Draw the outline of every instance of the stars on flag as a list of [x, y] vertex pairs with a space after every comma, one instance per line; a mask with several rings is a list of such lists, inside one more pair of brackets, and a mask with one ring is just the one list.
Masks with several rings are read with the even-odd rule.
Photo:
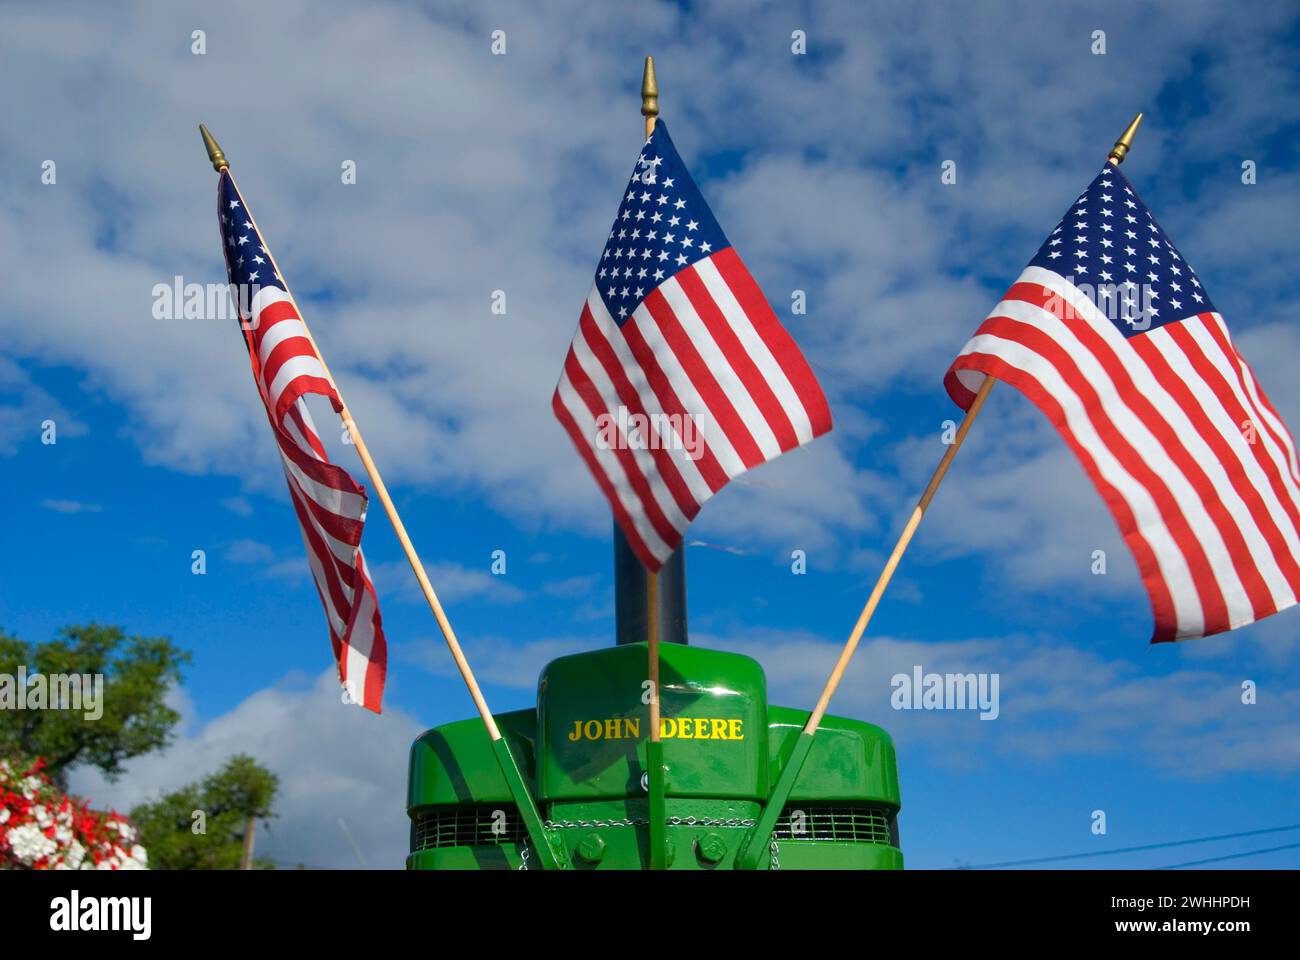
[[[1108, 163], [1053, 231], [1030, 264], [1049, 269], [1071, 280], [1079, 290], [1091, 294], [1096, 305], [1128, 336], [1193, 314], [1214, 311], [1194, 274], [1120, 171]], [[1118, 243], [1111, 235], [1120, 234]], [[1062, 242], [1068, 236], [1069, 246]]]
[[674, 150], [661, 153], [652, 134], [636, 163], [595, 274], [596, 286], [612, 317], [621, 323], [626, 321], [650, 292], [679, 271], [728, 246], [727, 240]]
[[[246, 215], [232, 213], [242, 205], [238, 199], [227, 201], [226, 210], [220, 214], [220, 227], [224, 244], [229, 250], [229, 264], [232, 284], [237, 290], [241, 285], [248, 288], [263, 286], [277, 286], [284, 290], [285, 286], [281, 277], [273, 271], [260, 269], [268, 263], [267, 252], [261, 237], [251, 219]], [[251, 303], [251, 294], [242, 299], [236, 294], [235, 303]]]

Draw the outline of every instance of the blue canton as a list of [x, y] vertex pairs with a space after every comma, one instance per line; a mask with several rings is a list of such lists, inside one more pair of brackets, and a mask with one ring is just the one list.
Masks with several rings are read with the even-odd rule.
[[1088, 295], [1127, 338], [1202, 313], [1216, 312], [1193, 269], [1187, 264], [1122, 173], [1109, 162], [1058, 225], [1029, 264], [1059, 273]]
[[621, 327], [649, 293], [684, 268], [730, 245], [671, 141], [666, 125], [660, 120], [638, 158], [593, 281], [610, 314]]
[[243, 200], [230, 177], [223, 173], [220, 179], [218, 197], [222, 241], [227, 262], [230, 282], [235, 289], [244, 291], [243, 299], [237, 293], [234, 301], [244, 309], [251, 300], [252, 293], [258, 288], [272, 286], [285, 289], [283, 281], [275, 272], [261, 237], [253, 225], [251, 216], [244, 207]]

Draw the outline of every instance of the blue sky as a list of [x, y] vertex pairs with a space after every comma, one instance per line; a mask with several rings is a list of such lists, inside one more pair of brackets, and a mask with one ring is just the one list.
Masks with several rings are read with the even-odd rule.
[[[195, 653], [177, 700], [187, 720], [176, 750], [142, 760], [115, 786], [85, 772], [76, 784], [96, 798], [124, 805], [207, 772], [236, 750], [249, 750], [283, 774], [286, 793], [264, 846], [272, 857], [321, 865], [356, 865], [341, 815], [373, 867], [401, 863], [405, 748], [420, 729], [473, 712], [378, 505], [364, 536], [392, 650], [385, 715], [378, 719], [339, 703], [324, 624], [237, 331], [216, 320], [153, 320], [155, 283], [224, 281], [214, 209], [215, 180], [195, 132], [200, 119], [217, 135], [385, 476], [495, 710], [530, 705], [537, 672], [550, 657], [613, 642], [608, 509], [549, 411], [550, 395], [639, 139], [640, 57], [656, 55], [664, 118], [721, 224], [814, 366], [837, 418], [834, 433], [732, 485], [701, 514], [687, 554], [692, 641], [751, 653], [766, 666], [774, 703], [811, 705], [897, 531], [940, 454], [943, 422], [958, 415], [940, 386], [946, 365], [1096, 170], [1134, 112], [1148, 113], [1125, 171], [1204, 282], [1285, 419], [1300, 424], [1294, 223], [1300, 207], [1300, 28], [1293, 5], [1192, 3], [1028, 4], [609, 5], [421, 4], [276, 4], [270, 9], [238, 3], [83, 8], [74, 19], [33, 4], [7, 5], [0, 37], [0, 249], [9, 277], [0, 300], [0, 465], [13, 509], [0, 554], [0, 627], [35, 641], [90, 618], [173, 639]], [[1149, 648], [1150, 612], [1132, 561], [1077, 462], [1024, 397], [995, 390], [865, 639], [831, 710], [886, 726], [899, 743], [908, 865], [942, 867], [1120, 847], [1300, 822], [1300, 624], [1294, 611], [1223, 637]], [[889, 676], [912, 668], [1001, 674], [1001, 717], [892, 711]], [[1115, 866], [1160, 865], [1300, 840], [1287, 835], [1096, 860]], [[1300, 866], [1294, 850], [1237, 861], [1240, 866]], [[808, 315], [791, 316], [793, 290], [807, 292]], [[1107, 811], [1107, 836], [1089, 832], [1094, 809]], [[1240, 703], [1242, 680], [1258, 684], [1258, 704]], [[794, 549], [807, 551], [808, 574], [790, 573]], [[792, 31], [806, 31], [808, 55], [791, 54]], [[496, 549], [507, 551], [507, 575], [488, 572]], [[491, 55], [491, 31], [506, 31], [506, 55]], [[1095, 549], [1107, 551], [1107, 575], [1089, 572]], [[206, 551], [207, 575], [190, 574], [194, 549]], [[45, 419], [57, 422], [58, 444], [39, 442]], [[507, 314], [490, 313], [492, 291], [506, 291]], [[1257, 184], [1241, 183], [1244, 160], [1256, 162]], [[339, 182], [346, 160], [356, 161], [357, 183]], [[57, 183], [41, 184], [44, 161], [56, 162]], [[332, 448], [362, 478], [351, 450]]]

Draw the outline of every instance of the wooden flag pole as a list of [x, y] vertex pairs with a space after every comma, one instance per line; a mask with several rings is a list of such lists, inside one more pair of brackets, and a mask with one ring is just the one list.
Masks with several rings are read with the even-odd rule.
[[[659, 623], [658, 572], [649, 572], [647, 578], [647, 617], [648, 677], [651, 683], [650, 722], [650, 741], [657, 744], [660, 740], [659, 654]], [[642, 98], [641, 112], [644, 118], [646, 141], [652, 136], [658, 112], [658, 91], [652, 55], [645, 57], [641, 94]]]
[[946, 474], [950, 465], [981, 409], [996, 380], [990, 376], [986, 376], [955, 436], [932, 475], [920, 499], [912, 512], [849, 637], [813, 711], [810, 715], [803, 732], [811, 736], [817, 730], [831, 698], [841, 680], [850, 660], [919, 524]]
[[[659, 585], [657, 572], [647, 572], [647, 641], [649, 693], [649, 736], [646, 753], [648, 772], [647, 786], [650, 828], [650, 869], [667, 869], [666, 807], [666, 770], [663, 763], [663, 748], [661, 740], [660, 661], [659, 651], [660, 623]], [[659, 111], [657, 83], [652, 56], [646, 56], [641, 90], [642, 100], [641, 112], [644, 118], [646, 141], [651, 138]]]
[[[339, 412], [378, 498], [382, 504], [455, 662], [486, 728], [494, 751], [544, 867], [557, 868], [561, 866], [548, 837], [537, 806], [491, 712], [395, 505], [350, 411], [309, 328], [306, 320], [268, 246], [266, 254], [274, 272], [278, 276], [327, 379], [339, 400]], [[205, 125], [200, 124], [200, 132], [213, 167], [219, 174], [224, 170], [234, 183], [227, 158]], [[255, 231], [262, 236], [251, 213], [245, 209]]]
[[660, 699], [658, 693], [660, 675], [659, 664], [659, 606], [658, 573], [648, 573], [647, 578], [647, 635], [648, 661], [648, 678], [650, 682], [650, 728], [649, 733], [651, 742], [661, 741], [660, 720]]
[[[796, 743], [759, 821], [736, 860], [741, 868], [756, 868], [769, 841], [771, 832], [810, 750], [816, 731], [858, 645], [915, 532], [996, 380], [987, 374], [954, 438], [938, 464], [892, 551], [835, 665], [827, 682]], [[1128, 153], [1143, 115], [1139, 113], [1125, 130], [1108, 155], [1108, 161], [1117, 167]]]

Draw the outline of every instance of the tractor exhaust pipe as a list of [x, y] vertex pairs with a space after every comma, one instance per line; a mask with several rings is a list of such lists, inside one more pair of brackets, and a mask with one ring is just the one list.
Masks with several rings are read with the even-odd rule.
[[[627, 541], [620, 528], [614, 524], [614, 562], [616, 617], [616, 644], [645, 642], [647, 638], [647, 572]], [[658, 589], [660, 641], [687, 644], [687, 619], [683, 545], [673, 553], [658, 573]]]

